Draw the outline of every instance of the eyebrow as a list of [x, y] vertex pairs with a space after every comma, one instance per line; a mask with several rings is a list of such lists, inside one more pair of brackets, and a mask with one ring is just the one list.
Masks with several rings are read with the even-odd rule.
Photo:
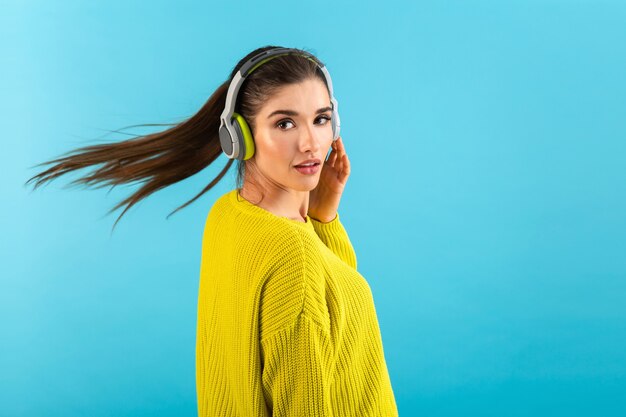
[[[295, 111], [291, 110], [277, 110], [273, 112], [268, 116], [268, 119], [275, 115], [280, 114], [282, 114], [292, 116], [296, 116], [300, 115]], [[316, 112], [316, 114], [322, 113], [328, 111], [332, 111], [332, 108], [327, 106], [319, 109]]]

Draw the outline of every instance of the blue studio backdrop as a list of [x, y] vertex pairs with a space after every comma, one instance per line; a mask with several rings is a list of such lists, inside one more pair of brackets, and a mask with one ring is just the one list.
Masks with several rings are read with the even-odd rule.
[[[195, 329], [201, 241], [205, 217], [216, 198], [235, 186], [234, 167], [215, 189], [166, 220], [166, 215], [200, 191], [224, 167], [227, 157], [191, 178], [160, 191], [127, 212], [111, 235], [111, 228], [120, 212], [106, 213], [137, 186], [96, 189], [68, 186], [80, 173], [67, 176], [34, 191], [23, 183], [39, 170], [33, 166], [86, 144], [127, 139], [128, 135], [106, 133], [131, 124], [176, 122], [196, 112], [244, 54], [268, 44], [309, 49], [325, 62], [332, 77], [341, 116], [342, 137], [353, 168], [339, 211], [358, 257], [359, 271], [372, 287], [393, 389], [401, 416], [626, 416], [626, 66], [626, 4], [622, 1], [410, 1], [310, 3], [304, 2], [109, 1], [105, 2], [9, 0], [0, 5], [2, 160], [0, 220], [0, 416], [194, 416], [196, 412], [195, 367]], [[147, 128], [125, 132], [149, 133]]]

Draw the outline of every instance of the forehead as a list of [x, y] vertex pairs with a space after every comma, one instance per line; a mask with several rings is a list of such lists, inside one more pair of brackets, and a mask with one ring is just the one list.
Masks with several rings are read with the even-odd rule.
[[268, 113], [276, 109], [309, 110], [313, 111], [321, 107], [330, 105], [330, 98], [325, 83], [318, 79], [310, 79], [296, 84], [290, 84], [282, 87], [275, 92], [268, 100], [265, 104], [261, 112]]

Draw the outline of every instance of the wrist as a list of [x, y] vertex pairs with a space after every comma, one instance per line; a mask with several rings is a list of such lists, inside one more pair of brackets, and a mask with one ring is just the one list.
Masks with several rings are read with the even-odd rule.
[[331, 215], [320, 216], [313, 214], [309, 214], [309, 217], [321, 223], [329, 223], [331, 222], [337, 218], [337, 213], [335, 213]]

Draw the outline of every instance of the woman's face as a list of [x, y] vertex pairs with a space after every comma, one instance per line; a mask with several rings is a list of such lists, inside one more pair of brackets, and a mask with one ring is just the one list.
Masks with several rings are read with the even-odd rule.
[[[310, 79], [299, 83], [283, 87], [266, 102], [256, 117], [254, 134], [255, 150], [254, 157], [257, 169], [271, 182], [279, 184], [284, 188], [300, 191], [311, 191], [317, 186], [324, 161], [332, 143], [331, 108], [330, 98], [325, 84], [320, 79]], [[294, 167], [306, 160], [318, 158], [320, 162], [316, 173], [310, 174], [301, 173]]]

